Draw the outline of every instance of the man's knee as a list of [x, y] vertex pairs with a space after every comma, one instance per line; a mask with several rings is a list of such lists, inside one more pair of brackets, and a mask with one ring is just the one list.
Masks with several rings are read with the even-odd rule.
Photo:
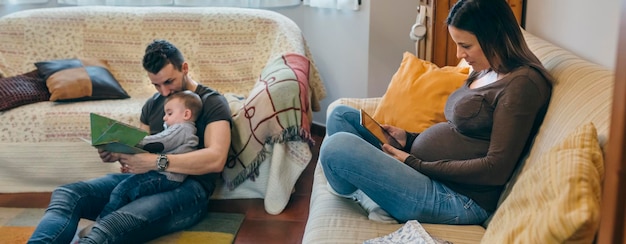
[[76, 195], [76, 193], [75, 188], [73, 184], [67, 184], [69, 185], [64, 185], [56, 188], [52, 193], [52, 199], [50, 200], [54, 200], [55, 196], [64, 197], [69, 197], [75, 195]]
[[51, 205], [55, 202], [60, 202], [65, 204], [70, 203], [73, 205], [77, 202], [82, 198], [89, 194], [93, 191], [89, 185], [83, 182], [76, 182], [57, 187], [52, 193], [51, 198]]

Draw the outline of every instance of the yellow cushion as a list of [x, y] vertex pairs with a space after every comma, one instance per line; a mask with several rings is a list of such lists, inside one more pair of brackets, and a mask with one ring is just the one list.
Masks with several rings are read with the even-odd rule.
[[443, 112], [446, 101], [450, 93], [459, 88], [464, 82], [469, 72], [469, 67], [458, 67], [448, 66], [440, 68], [436, 65], [430, 62], [422, 60], [409, 52], [405, 52], [400, 67], [394, 75], [373, 116], [379, 123], [393, 125], [412, 132], [421, 132], [432, 125], [439, 122], [446, 121]]
[[496, 211], [489, 225], [481, 243], [562, 243], [566, 242], [591, 243], [599, 226], [601, 187], [604, 169], [602, 152], [598, 142], [596, 128], [591, 122], [578, 127], [577, 129], [549, 151], [542, 155], [538, 162], [533, 163], [523, 170], [513, 187], [510, 194]]

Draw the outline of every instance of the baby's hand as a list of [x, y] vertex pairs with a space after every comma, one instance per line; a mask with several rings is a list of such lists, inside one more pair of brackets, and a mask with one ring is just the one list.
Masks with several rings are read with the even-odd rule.
[[120, 163], [121, 167], [120, 168], [120, 172], [123, 173], [127, 173], [131, 172], [129, 170], [129, 168], [127, 164], [124, 164]]

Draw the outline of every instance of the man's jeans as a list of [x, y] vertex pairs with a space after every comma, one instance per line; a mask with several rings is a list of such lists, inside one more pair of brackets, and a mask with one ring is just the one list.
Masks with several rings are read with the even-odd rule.
[[110, 196], [109, 202], [101, 213], [99, 218], [101, 218], [133, 201], [142, 197], [151, 195], [162, 192], [173, 190], [182, 184], [182, 182], [173, 181], [168, 179], [167, 176], [156, 171], [150, 171], [145, 173], [132, 175], [119, 183], [113, 190]]
[[455, 192], [443, 184], [433, 180], [385, 153], [381, 150], [372, 136], [365, 131], [359, 124], [359, 111], [348, 106], [340, 105], [334, 109], [327, 119], [327, 136], [322, 143], [320, 151], [320, 160], [329, 183], [337, 193], [346, 195], [360, 189], [383, 209], [400, 222], [415, 220], [424, 223], [457, 224], [480, 224], [488, 217], [489, 213], [483, 209], [471, 199]]
[[[163, 235], [185, 229], [199, 222], [207, 214], [208, 195], [199, 183], [192, 179], [186, 179], [179, 188], [174, 190], [143, 197], [135, 200], [97, 221], [92, 230], [86, 237], [80, 240], [81, 243], [142, 243]], [[75, 234], [79, 220], [83, 218], [94, 220], [102, 211], [104, 207], [109, 201], [109, 197], [113, 189], [123, 180], [127, 178], [132, 174], [110, 174], [103, 177], [83, 182], [78, 182], [65, 185], [58, 188], [53, 191], [49, 206], [28, 243], [70, 243]]]

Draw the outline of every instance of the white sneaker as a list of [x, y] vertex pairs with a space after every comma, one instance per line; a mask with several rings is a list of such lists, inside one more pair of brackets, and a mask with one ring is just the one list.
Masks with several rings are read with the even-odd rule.
[[363, 192], [359, 188], [353, 193], [345, 195], [337, 193], [330, 185], [327, 181], [327, 188], [330, 193], [337, 196], [344, 198], [351, 199], [357, 202], [368, 214], [368, 218], [373, 221], [390, 224], [396, 224], [399, 222], [392, 217], [376, 203]]
[[362, 208], [368, 212], [368, 218], [373, 221], [389, 224], [395, 224], [399, 223], [392, 217], [376, 203], [363, 192], [359, 189], [353, 193], [353, 197], [359, 204]]

